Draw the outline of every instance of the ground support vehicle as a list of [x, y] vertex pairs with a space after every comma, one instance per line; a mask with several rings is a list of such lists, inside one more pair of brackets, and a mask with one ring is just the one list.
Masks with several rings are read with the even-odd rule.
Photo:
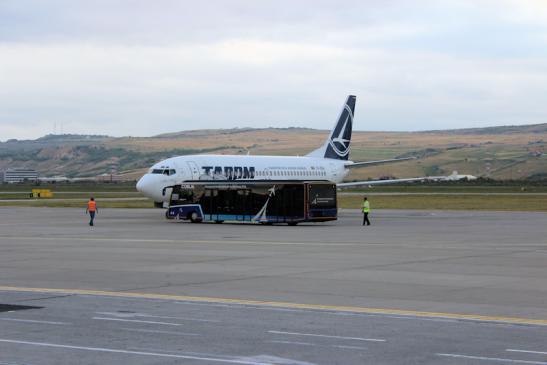
[[337, 207], [336, 184], [326, 181], [269, 181], [259, 182], [231, 181], [213, 182], [194, 181], [168, 187], [167, 192], [170, 196], [170, 200], [166, 214], [167, 219], [176, 219], [189, 220], [193, 222], [215, 222], [220, 223], [227, 221], [247, 222], [267, 224], [284, 223], [295, 225], [301, 222], [323, 222], [337, 219]]

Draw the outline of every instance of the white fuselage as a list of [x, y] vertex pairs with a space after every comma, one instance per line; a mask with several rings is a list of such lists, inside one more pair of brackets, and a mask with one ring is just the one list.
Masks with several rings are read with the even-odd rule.
[[342, 181], [348, 172], [345, 166], [348, 161], [325, 158], [284, 156], [257, 156], [225, 155], [190, 155], [169, 158], [154, 165], [137, 183], [137, 189], [145, 195], [157, 202], [166, 201], [170, 198], [163, 193], [165, 187], [179, 184], [185, 181], [200, 180], [238, 180], [255, 181], [274, 180], [278, 181], [313, 180], [326, 180], [338, 183]]

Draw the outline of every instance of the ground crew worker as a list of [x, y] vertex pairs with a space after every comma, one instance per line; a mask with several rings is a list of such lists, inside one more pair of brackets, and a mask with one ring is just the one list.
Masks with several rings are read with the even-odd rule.
[[363, 225], [371, 225], [371, 224], [368, 218], [368, 215], [370, 211], [370, 204], [366, 197], [365, 196], [363, 202], [362, 207], [362, 211], [364, 216], [363, 219]]
[[95, 202], [93, 197], [91, 197], [87, 204], [86, 213], [86, 214], [89, 213], [90, 217], [89, 225], [93, 227], [94, 223], [95, 214], [98, 213], [98, 209]]

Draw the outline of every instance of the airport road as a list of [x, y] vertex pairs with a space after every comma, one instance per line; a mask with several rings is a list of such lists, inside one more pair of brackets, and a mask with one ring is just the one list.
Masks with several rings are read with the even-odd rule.
[[444, 212], [422, 211], [374, 211], [373, 226], [362, 228], [357, 213], [344, 210], [339, 221], [318, 225], [274, 226], [194, 224], [166, 221], [159, 210], [102, 209], [95, 227], [87, 227], [83, 209], [43, 208], [0, 208], [0, 304], [37, 306], [42, 308], [23, 310], [0, 306], [0, 342], [0, 364], [120, 363], [151, 364], [167, 363], [316, 364], [466, 364], [499, 363], [547, 364], [547, 249], [544, 213]]

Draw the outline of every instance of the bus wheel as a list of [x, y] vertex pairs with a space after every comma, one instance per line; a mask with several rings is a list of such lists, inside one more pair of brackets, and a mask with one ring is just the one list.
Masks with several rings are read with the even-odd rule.
[[165, 215], [166, 219], [172, 219], [174, 218], [169, 215], [169, 210], [166, 210]]
[[195, 211], [190, 214], [190, 219], [192, 223], [196, 223], [199, 222], [197, 211], [196, 213]]
[[297, 222], [288, 222], [288, 225], [291, 226], [295, 226], [299, 223]]

